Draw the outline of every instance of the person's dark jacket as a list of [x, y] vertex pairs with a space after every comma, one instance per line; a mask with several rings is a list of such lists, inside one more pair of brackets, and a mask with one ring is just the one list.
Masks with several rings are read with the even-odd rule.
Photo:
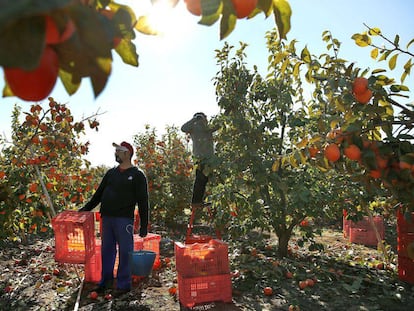
[[89, 211], [96, 207], [101, 202], [100, 211], [102, 216], [134, 218], [134, 211], [137, 204], [140, 218], [140, 235], [145, 236], [147, 232], [149, 213], [148, 193], [147, 180], [145, 174], [136, 167], [131, 167], [122, 172], [117, 166], [107, 171], [95, 193], [91, 199], [80, 211]]

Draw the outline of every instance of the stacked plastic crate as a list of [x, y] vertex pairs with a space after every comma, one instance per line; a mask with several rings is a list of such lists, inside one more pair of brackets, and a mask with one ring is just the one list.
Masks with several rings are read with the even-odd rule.
[[95, 253], [95, 238], [94, 217], [92, 213], [87, 212], [67, 211], [63, 211], [53, 218], [51, 222], [55, 235], [55, 260], [62, 263], [83, 264]]
[[[222, 241], [219, 230], [216, 230], [217, 239], [213, 239], [211, 235], [205, 234], [193, 234], [193, 225], [197, 207], [193, 206], [191, 215], [187, 229], [185, 243], [175, 242], [175, 257], [178, 282], [178, 293], [180, 304], [186, 307], [192, 307], [198, 304], [217, 301], [228, 302], [232, 302], [232, 287], [228, 254], [228, 244]], [[213, 218], [209, 203], [198, 208], [207, 208], [211, 220]]]
[[[344, 210], [343, 223], [343, 231], [344, 237], [349, 238], [351, 243], [362, 244], [368, 246], [374, 246], [378, 244], [377, 236], [369, 220], [368, 216], [364, 216], [362, 220], [355, 222], [346, 218], [347, 216]], [[383, 220], [383, 216], [374, 216], [373, 219], [374, 224], [379, 234], [381, 239], [383, 240], [385, 236], [385, 229]]]
[[402, 213], [399, 209], [397, 212], [397, 237], [398, 241], [397, 245], [398, 257], [398, 269], [399, 279], [408, 283], [414, 284], [414, 212], [408, 213]]
[[184, 244], [180, 242], [175, 242], [175, 252], [176, 268], [178, 280], [178, 291], [180, 303], [186, 307], [192, 307], [198, 304], [217, 301], [232, 302], [232, 288], [231, 279], [228, 256], [228, 244], [220, 240], [212, 239], [205, 243]]

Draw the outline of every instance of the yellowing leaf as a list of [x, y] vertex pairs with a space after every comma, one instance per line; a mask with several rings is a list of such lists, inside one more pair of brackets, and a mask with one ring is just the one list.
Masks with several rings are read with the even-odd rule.
[[399, 54], [395, 54], [390, 58], [389, 63], [389, 67], [391, 70], [395, 69], [397, 60]]
[[372, 36], [376, 36], [381, 34], [381, 30], [379, 28], [373, 27], [375, 28], [371, 28], [368, 33]]
[[151, 25], [150, 20], [148, 16], [140, 16], [137, 21], [136, 26], [135, 24], [135, 29], [140, 32], [147, 35], [156, 35], [160, 33], [152, 26]]
[[272, 167], [272, 171], [275, 172], [277, 172], [279, 170], [280, 166], [280, 162], [281, 161], [277, 160], [273, 163]]
[[291, 155], [289, 158], [289, 162], [292, 166], [293, 167], [295, 168], [298, 167], [297, 161], [294, 155]]
[[311, 144], [318, 142], [322, 139], [321, 136], [314, 136], [316, 137], [312, 137], [309, 142]]
[[308, 138], [304, 138], [303, 140], [299, 142], [296, 146], [299, 148], [301, 148], [305, 147], [308, 143], [309, 139], [308, 141]]
[[290, 20], [292, 13], [291, 8], [287, 0], [273, 0], [273, 10], [275, 18], [275, 20], [278, 30], [279, 35], [281, 39], [286, 39], [286, 36], [288, 32], [289, 32], [291, 27]]
[[306, 63], [310, 63], [311, 61], [311, 57], [308, 49], [307, 48], [306, 46], [302, 51], [301, 54], [301, 59]]
[[374, 48], [371, 52], [371, 58], [376, 59], [378, 57], [378, 53], [379, 53], [377, 48]]
[[366, 34], [354, 34], [352, 37], [357, 45], [363, 47], [365, 47], [371, 44], [371, 38]]
[[339, 124], [339, 120], [334, 120], [330, 122], [330, 125], [331, 129], [337, 128], [335, 127]]

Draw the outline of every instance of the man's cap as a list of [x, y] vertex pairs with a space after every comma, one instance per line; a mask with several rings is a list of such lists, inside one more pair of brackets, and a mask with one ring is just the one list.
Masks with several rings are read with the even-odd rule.
[[115, 143], [111, 144], [118, 150], [125, 151], [129, 151], [132, 156], [133, 154], [133, 147], [127, 142], [124, 141], [119, 145]]

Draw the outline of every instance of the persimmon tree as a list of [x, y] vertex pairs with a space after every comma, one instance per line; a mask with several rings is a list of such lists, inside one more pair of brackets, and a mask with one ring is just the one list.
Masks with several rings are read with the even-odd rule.
[[[24, 0], [3, 0], [0, 5], [0, 46], [5, 47], [0, 50], [0, 63], [5, 73], [5, 86], [2, 96], [15, 96], [28, 101], [39, 101], [45, 99], [50, 93], [59, 77], [68, 94], [72, 95], [78, 90], [84, 77], [90, 79], [95, 97], [103, 91], [111, 72], [114, 50], [126, 65], [139, 66], [138, 55], [134, 41], [136, 36], [135, 30], [142, 34], [156, 35], [157, 31], [149, 22], [149, 18], [133, 11], [130, 7], [111, 0], [54, 0], [34, 1], [29, 4]], [[199, 0], [200, 16], [199, 24], [210, 26], [220, 20], [220, 38], [224, 38], [232, 32], [241, 11], [250, 18], [262, 12], [268, 17], [273, 13], [281, 38], [285, 37], [290, 28], [291, 9], [286, 0], [257, 0], [247, 9], [244, 2], [229, 0]], [[176, 6], [178, 0], [164, 1], [172, 6]], [[151, 1], [154, 4], [162, 1]]]
[[27, 233], [49, 232], [50, 228], [50, 218], [64, 209], [71, 209], [76, 208], [84, 202], [86, 196], [93, 191], [97, 183], [97, 179], [89, 167], [90, 163], [83, 158], [88, 152], [89, 142], [82, 142], [81, 138], [85, 131], [85, 122], [90, 127], [97, 130], [99, 123], [96, 118], [98, 113], [78, 121], [74, 120], [70, 110], [67, 106], [56, 102], [53, 98], [49, 98], [48, 104], [43, 106], [38, 104], [31, 106], [29, 111], [22, 112], [21, 108], [16, 106], [13, 112], [11, 138], [2, 138], [5, 146], [2, 151], [0, 166], [1, 177], [0, 181], [3, 200], [0, 204], [0, 223], [3, 229], [1, 233], [3, 238], [20, 239], [24, 241]]
[[145, 132], [134, 136], [134, 143], [137, 147], [137, 154], [136, 164], [143, 169], [147, 176], [150, 202], [151, 208], [151, 221], [159, 225], [163, 224], [170, 228], [176, 228], [178, 224], [182, 224], [188, 221], [185, 211], [189, 206], [191, 200], [192, 182], [192, 171], [193, 165], [190, 151], [188, 149], [188, 142], [183, 134], [175, 126], [167, 127], [165, 134], [158, 136], [154, 128], [146, 125]]
[[[308, 84], [312, 86], [312, 96], [309, 107], [311, 120], [320, 120], [315, 128], [308, 129], [295, 150], [289, 155], [289, 159], [302, 159], [301, 163], [308, 162], [311, 147], [321, 151], [316, 156], [316, 165], [323, 170], [333, 168], [339, 172], [350, 175], [364, 185], [365, 190], [371, 193], [386, 192], [393, 198], [395, 203], [402, 203], [408, 210], [413, 210], [413, 181], [414, 147], [412, 143], [413, 135], [412, 130], [414, 118], [412, 104], [403, 102], [407, 97], [409, 88], [402, 84], [411, 71], [413, 54], [409, 50], [402, 49], [397, 35], [393, 41], [383, 37], [379, 28], [368, 28], [366, 32], [354, 35], [353, 38], [359, 46], [372, 46], [371, 56], [380, 61], [388, 61], [389, 69], [394, 70], [398, 56], [406, 58], [399, 84], [394, 78], [386, 75], [387, 69], [378, 68], [371, 71], [357, 67], [355, 63], [346, 61], [340, 57], [340, 42], [327, 31], [323, 33], [322, 39], [327, 43], [327, 53], [317, 56], [312, 55], [306, 47], [300, 51], [292, 50], [288, 58], [295, 61], [296, 75], [303, 74]], [[324, 152], [326, 145], [336, 144], [340, 151], [340, 157], [335, 161], [329, 161]], [[362, 101], [359, 97], [360, 93], [355, 82], [362, 77], [366, 78], [365, 92], [372, 93], [371, 97]], [[373, 38], [381, 38], [392, 47], [379, 47], [372, 43]], [[276, 162], [282, 166], [287, 157], [283, 157]], [[284, 63], [284, 57], [279, 54], [278, 63]], [[405, 46], [409, 49], [414, 41], [412, 40]], [[349, 153], [350, 149], [354, 150], [352, 157]]]
[[[317, 56], [312, 55], [306, 46], [300, 52], [296, 48], [296, 41], [286, 42], [280, 39], [276, 31], [267, 33], [269, 53], [269, 72], [265, 80], [259, 76], [255, 68], [252, 73], [246, 69], [244, 62], [244, 47], [237, 51], [234, 59], [229, 58], [230, 47], [226, 46], [217, 55], [220, 71], [215, 80], [218, 102], [222, 111], [218, 119], [223, 128], [219, 132], [219, 150], [222, 162], [219, 167], [217, 181], [220, 189], [215, 198], [221, 205], [229, 207], [228, 215], [247, 215], [241, 220], [262, 228], [271, 221], [277, 223], [274, 229], [279, 239], [279, 255], [286, 255], [286, 238], [281, 238], [285, 231], [288, 237], [291, 232], [286, 225], [286, 219], [298, 223], [294, 215], [266, 215], [274, 202], [278, 202], [276, 210], [286, 210], [291, 201], [285, 198], [281, 203], [277, 201], [293, 191], [294, 198], [300, 197], [301, 189], [288, 182], [290, 173], [299, 179], [308, 180], [304, 172], [313, 171], [314, 187], [324, 176], [319, 174], [339, 174], [343, 177], [341, 189], [345, 196], [339, 196], [339, 190], [334, 191], [342, 201], [351, 199], [354, 211], [358, 208], [367, 213], [377, 197], [386, 197], [390, 203], [401, 203], [409, 210], [413, 208], [413, 159], [412, 130], [413, 118], [412, 105], [401, 102], [409, 88], [385, 75], [386, 69], [364, 70], [340, 57], [340, 42], [327, 31], [321, 37], [327, 44], [327, 52]], [[400, 47], [398, 35], [393, 41], [382, 37], [391, 47], [382, 47], [372, 44], [371, 39], [382, 35], [378, 28], [368, 28], [367, 32], [354, 35], [354, 40], [361, 46], [373, 46], [372, 57], [388, 61], [389, 69], [394, 70], [398, 56], [408, 58], [403, 66], [402, 82], [410, 74], [412, 53]], [[333, 197], [324, 205], [328, 206], [338, 201]], [[310, 90], [311, 97], [304, 97], [303, 89]], [[350, 184], [354, 185], [355, 192], [347, 193]], [[306, 167], [310, 165], [319, 169], [319, 173]], [[329, 187], [320, 192], [329, 193]], [[322, 207], [315, 197], [309, 196]], [[317, 191], [311, 191], [312, 195], [316, 196]], [[407, 43], [408, 49], [414, 41]], [[272, 163], [270, 171], [268, 162]], [[304, 207], [303, 216], [307, 213]]]
[[[295, 147], [294, 143], [301, 137], [305, 126], [317, 126], [308, 119], [306, 103], [302, 95], [301, 77], [293, 75], [294, 64], [276, 63], [266, 80], [255, 69], [251, 71], [245, 66], [245, 44], [231, 56], [232, 48], [226, 44], [222, 50], [217, 53], [217, 61], [220, 69], [214, 81], [218, 103], [222, 111], [213, 121], [219, 129], [216, 138], [216, 151], [218, 159], [213, 176], [215, 182], [210, 199], [216, 208], [216, 217], [219, 221], [219, 226], [226, 226], [230, 233], [236, 236], [258, 228], [277, 233], [278, 241], [278, 254], [285, 257], [288, 253], [288, 243], [294, 229], [308, 217], [318, 219], [330, 214], [343, 202], [345, 193], [338, 195], [335, 182], [328, 182], [321, 171], [309, 164], [300, 165], [301, 159], [290, 158], [291, 164], [286, 163], [275, 171], [275, 158], [289, 155]], [[276, 47], [272, 41], [268, 43], [272, 48], [269, 59], [273, 59], [279, 53], [287, 53], [292, 47], [281, 43]], [[312, 233], [317, 231], [302, 226], [304, 237], [312, 242]], [[333, 171], [331, 178], [340, 179]]]

